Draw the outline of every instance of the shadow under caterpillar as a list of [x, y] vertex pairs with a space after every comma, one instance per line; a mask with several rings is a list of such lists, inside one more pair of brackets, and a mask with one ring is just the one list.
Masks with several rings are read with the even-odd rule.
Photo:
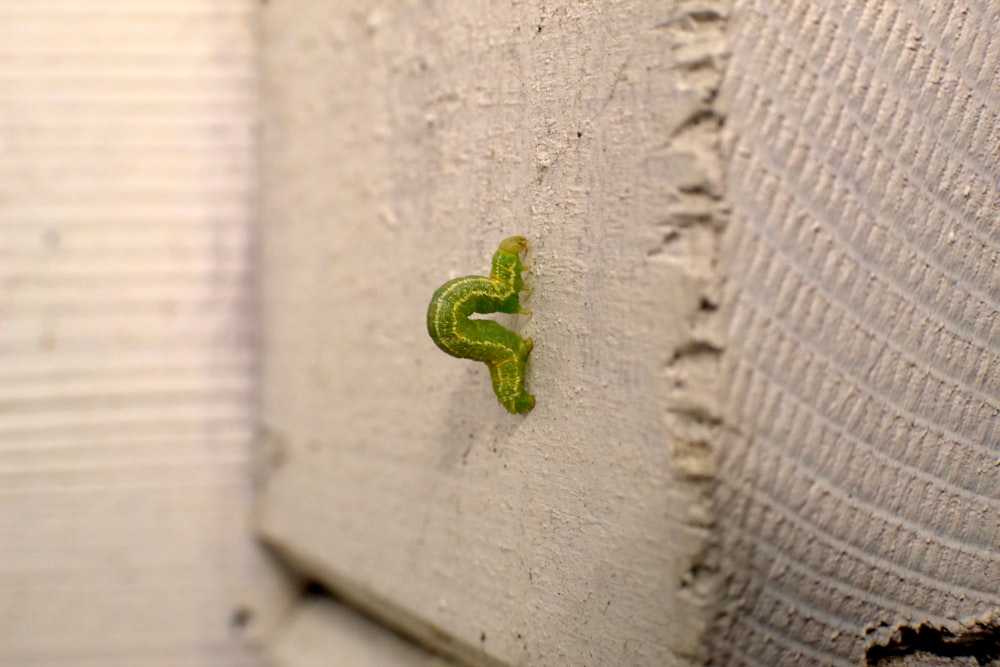
[[520, 255], [527, 247], [527, 240], [519, 235], [503, 239], [494, 255], [489, 276], [467, 276], [450, 280], [435, 291], [427, 311], [427, 326], [430, 337], [441, 350], [453, 356], [484, 362], [488, 366], [494, 390], [500, 403], [511, 413], [526, 413], [534, 407], [535, 399], [524, 387], [526, 360], [533, 347], [532, 339], [522, 337], [491, 319], [469, 319], [472, 313], [484, 314], [498, 312], [514, 314], [530, 314], [520, 307], [519, 293], [525, 290], [521, 273], [528, 268], [521, 265]]

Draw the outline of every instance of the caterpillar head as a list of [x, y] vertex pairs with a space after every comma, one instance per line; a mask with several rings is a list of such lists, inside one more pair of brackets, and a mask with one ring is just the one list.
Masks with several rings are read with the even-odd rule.
[[518, 254], [524, 251], [527, 246], [527, 240], [522, 236], [511, 236], [502, 241], [499, 246], [499, 250], [513, 254]]

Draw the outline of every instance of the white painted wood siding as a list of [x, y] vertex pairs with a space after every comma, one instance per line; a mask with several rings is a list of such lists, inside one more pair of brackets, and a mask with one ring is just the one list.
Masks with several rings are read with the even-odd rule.
[[[261, 532], [302, 572], [427, 643], [481, 665], [675, 665], [698, 659], [712, 589], [698, 560], [710, 533], [713, 386], [718, 346], [708, 325], [717, 293], [713, 258], [724, 213], [717, 117], [710, 110], [723, 65], [722, 19], [711, 3], [645, 2], [574, 3], [364, 2], [347, 4], [281, 0], [263, 9], [265, 136], [263, 409], [273, 468], [262, 503]], [[527, 378], [538, 405], [528, 416], [510, 415], [496, 402], [485, 366], [441, 354], [426, 334], [426, 311], [432, 292], [451, 277], [485, 273], [499, 241], [512, 233], [527, 236], [531, 316], [502, 320], [535, 341]]]
[[209, 667], [261, 665], [246, 639], [266, 614], [259, 602], [267, 575], [249, 534], [255, 330], [250, 295], [250, 234], [255, 196], [254, 158], [255, 78], [254, 3], [248, 1], [154, 0], [135, 2], [1, 0], [0, 5], [0, 664], [4, 667]]

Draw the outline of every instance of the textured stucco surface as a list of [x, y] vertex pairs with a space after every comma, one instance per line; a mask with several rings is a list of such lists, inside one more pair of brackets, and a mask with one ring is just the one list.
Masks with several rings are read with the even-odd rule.
[[997, 268], [1000, 245], [1000, 7], [995, 2], [914, 0], [875, 3], [747, 0], [734, 13], [728, 104], [733, 143], [727, 196], [734, 206], [726, 246], [728, 336], [724, 367], [727, 420], [739, 430], [724, 447], [720, 515], [725, 557], [736, 575], [722, 600], [729, 607], [717, 645], [721, 664], [859, 664], [869, 645], [885, 642], [898, 626], [944, 628], [959, 638], [975, 619], [985, 620], [1000, 609], [1000, 273]]
[[[705, 323], [716, 301], [713, 262], [721, 216], [718, 119], [708, 111], [721, 73], [721, 19], [711, 3], [636, 2], [588, 3], [356, 3], [348, 5], [283, 1], [264, 9], [265, 172], [263, 408], [273, 468], [261, 508], [261, 533], [295, 566], [383, 618], [433, 644], [481, 664], [672, 665], [699, 654], [708, 590], [696, 560], [708, 535], [712, 380], [717, 348]], [[494, 400], [485, 366], [444, 356], [425, 334], [425, 310], [433, 290], [453, 276], [485, 272], [498, 242], [512, 233], [527, 236], [531, 316], [502, 320], [535, 341], [527, 381], [539, 404], [528, 416], [511, 416]]]

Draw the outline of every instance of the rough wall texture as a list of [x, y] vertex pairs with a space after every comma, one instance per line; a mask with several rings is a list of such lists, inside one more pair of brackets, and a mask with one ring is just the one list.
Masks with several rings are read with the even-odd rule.
[[253, 363], [248, 252], [253, 201], [254, 37], [251, 1], [153, 0], [138, 2], [0, 0], [0, 664], [4, 667], [218, 667], [260, 665], [244, 638], [263, 616], [254, 603], [267, 576], [250, 534]]
[[[718, 301], [713, 267], [722, 212], [719, 120], [710, 110], [721, 75], [722, 20], [714, 2], [381, 2], [337, 3], [279, 0], [264, 7], [267, 190], [264, 233], [264, 422], [275, 465], [260, 512], [263, 535], [303, 572], [416, 636], [478, 665], [672, 665], [700, 655], [708, 588], [696, 560], [710, 531], [712, 397], [718, 345], [705, 323]], [[528, 416], [512, 416], [495, 402], [485, 366], [444, 356], [427, 337], [424, 314], [433, 289], [457, 275], [485, 272], [499, 240], [512, 233], [528, 237], [532, 316], [502, 320], [535, 341], [527, 380], [539, 403]]]
[[727, 565], [735, 571], [716, 648], [719, 665], [857, 664], [867, 657], [934, 649], [934, 641], [919, 642], [918, 629], [949, 651], [948, 641], [982, 639], [977, 650], [998, 643], [990, 617], [1000, 609], [1000, 276], [1000, 40], [1000, 6], [996, 2], [747, 0], [735, 11], [728, 105], [734, 141], [727, 192], [735, 210], [724, 257], [728, 277], [727, 420], [738, 429], [725, 450], [720, 507]]

